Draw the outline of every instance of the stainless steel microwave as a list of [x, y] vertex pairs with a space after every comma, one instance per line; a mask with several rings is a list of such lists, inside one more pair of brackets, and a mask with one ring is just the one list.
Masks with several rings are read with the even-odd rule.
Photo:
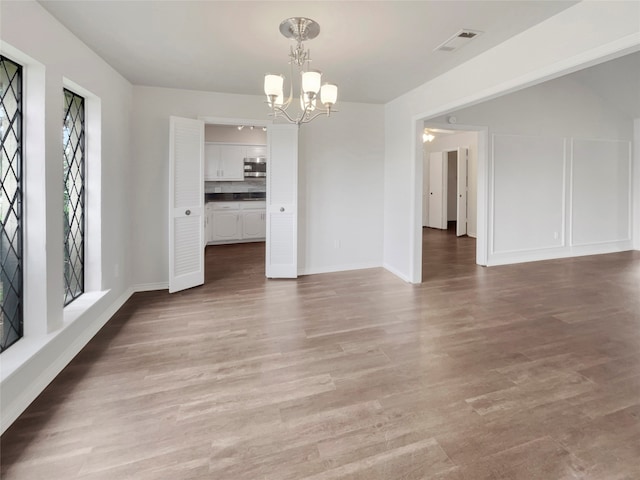
[[245, 157], [244, 160], [244, 177], [248, 178], [251, 177], [266, 177], [267, 167], [267, 161], [266, 157]]

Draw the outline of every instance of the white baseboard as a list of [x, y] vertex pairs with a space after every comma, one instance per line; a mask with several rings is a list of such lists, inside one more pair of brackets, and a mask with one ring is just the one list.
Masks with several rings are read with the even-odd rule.
[[559, 248], [514, 252], [489, 254], [488, 262], [488, 266], [494, 266], [529, 262], [593, 255], [613, 253], [632, 250], [633, 248], [630, 240], [623, 240], [625, 241], [610, 242]]
[[382, 266], [378, 263], [374, 262], [364, 262], [366, 263], [348, 264], [331, 266], [314, 268], [314, 267], [307, 268], [303, 268], [298, 270], [298, 275], [309, 275], [325, 273], [330, 273], [353, 270], [357, 270], [373, 268], [378, 268]]
[[[1, 405], [1, 420], [0, 427], [2, 433], [16, 420], [55, 377], [59, 374], [129, 298], [133, 293], [133, 289], [129, 288], [108, 306], [96, 317], [88, 321], [83, 315], [78, 320], [87, 322], [86, 326], [72, 342], [60, 353], [53, 354], [54, 357], [51, 362], [44, 358], [48, 356], [47, 348], [54, 344], [58, 337], [64, 335], [67, 329], [72, 328], [73, 324], [66, 326], [54, 335], [50, 335], [38, 352], [28, 359], [10, 376], [2, 382], [3, 397], [9, 392], [14, 389], [20, 388], [20, 383], [25, 384], [21, 392], [8, 402], [3, 398]], [[48, 365], [44, 368], [38, 368], [37, 362]], [[35, 370], [33, 374], [29, 376], [29, 370]], [[12, 385], [15, 381], [19, 385]], [[26, 375], [20, 375], [23, 371]]]
[[383, 266], [386, 270], [395, 275], [403, 280], [408, 283], [412, 283], [410, 278], [403, 273], [385, 263]]
[[167, 282], [156, 282], [158, 283], [138, 284], [132, 287], [133, 292], [157, 291], [158, 290], [167, 290], [169, 287]]

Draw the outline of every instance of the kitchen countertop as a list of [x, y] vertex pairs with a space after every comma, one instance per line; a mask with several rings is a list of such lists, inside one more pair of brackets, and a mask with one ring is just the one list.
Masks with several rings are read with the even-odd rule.
[[228, 201], [266, 201], [266, 192], [242, 192], [240, 193], [205, 193], [205, 203], [209, 202]]

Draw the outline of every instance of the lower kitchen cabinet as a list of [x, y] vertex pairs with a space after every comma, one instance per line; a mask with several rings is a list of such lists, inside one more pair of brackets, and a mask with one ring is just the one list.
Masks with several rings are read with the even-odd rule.
[[213, 203], [206, 203], [205, 206], [205, 245], [213, 241]]
[[207, 243], [219, 244], [240, 242], [244, 240], [261, 240], [265, 238], [266, 232], [266, 202], [211, 202], [206, 204], [206, 233]]
[[239, 211], [214, 211], [213, 216], [212, 241], [217, 242], [227, 240], [236, 240], [241, 238], [240, 221]]
[[265, 210], [250, 210], [242, 212], [242, 225], [243, 229], [242, 236], [243, 239], [252, 239], [265, 238], [266, 232], [266, 215]]

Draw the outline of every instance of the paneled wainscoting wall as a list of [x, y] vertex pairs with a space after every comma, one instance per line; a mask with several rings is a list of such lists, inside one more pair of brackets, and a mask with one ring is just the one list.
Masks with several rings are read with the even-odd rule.
[[632, 155], [630, 142], [617, 140], [496, 134], [492, 136], [492, 164], [490, 170], [490, 182], [493, 187], [493, 195], [490, 202], [489, 261], [490, 265], [630, 250], [632, 246]]

